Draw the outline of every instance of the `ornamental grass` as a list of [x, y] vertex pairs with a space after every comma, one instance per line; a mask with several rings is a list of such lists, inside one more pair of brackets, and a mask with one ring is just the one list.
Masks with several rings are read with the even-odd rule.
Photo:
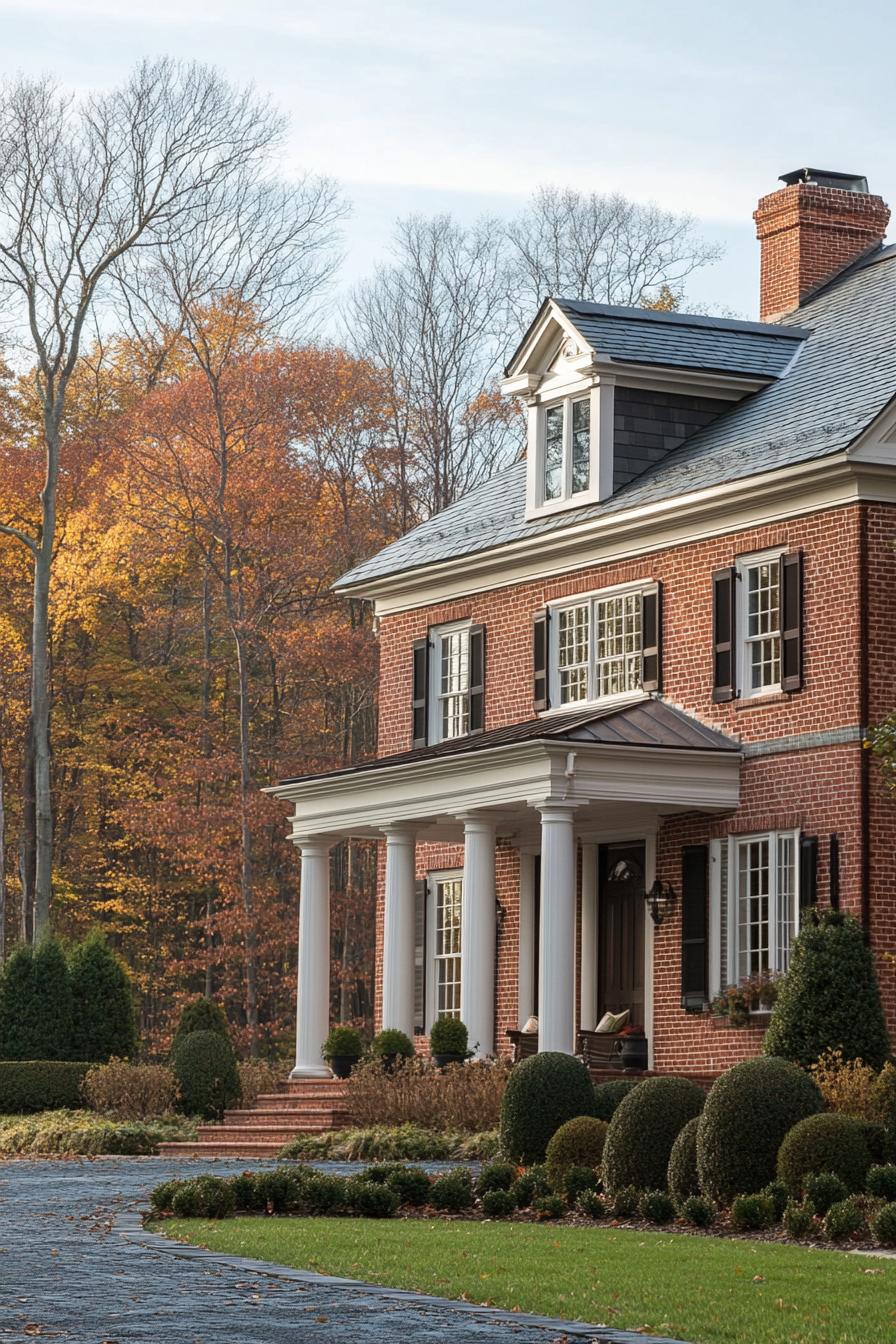
[[379, 1061], [365, 1062], [355, 1068], [346, 1083], [346, 1104], [352, 1124], [358, 1127], [411, 1124], [437, 1131], [461, 1131], [475, 1133], [495, 1128], [499, 1123], [501, 1101], [510, 1071], [510, 1065], [501, 1061], [475, 1061], [438, 1068], [427, 1059], [399, 1060], [388, 1073]]

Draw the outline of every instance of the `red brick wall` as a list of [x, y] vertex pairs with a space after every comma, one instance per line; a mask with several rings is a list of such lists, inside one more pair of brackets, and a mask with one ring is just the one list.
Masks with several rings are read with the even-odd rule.
[[[539, 580], [381, 619], [380, 755], [410, 748], [411, 646], [431, 625], [468, 617], [486, 626], [486, 730], [531, 718], [531, 615], [553, 599], [633, 580], [663, 581], [664, 697], [747, 743], [859, 724], [863, 713], [861, 664], [866, 653], [872, 690], [868, 711], [873, 722], [896, 703], [896, 556], [890, 543], [896, 534], [896, 508], [884, 505], [847, 507], [674, 548], [624, 563], [599, 566], [558, 579]], [[859, 742], [747, 759], [742, 770], [742, 805], [729, 817], [688, 816], [668, 820], [660, 829], [657, 848], [658, 874], [680, 890], [681, 846], [731, 832], [791, 827], [819, 836], [819, 900], [828, 899], [828, 835], [836, 832], [840, 841], [841, 907], [859, 915], [862, 907], [862, 775], [867, 757]], [[804, 687], [799, 693], [714, 705], [711, 698], [711, 573], [743, 554], [779, 546], [804, 552]], [[751, 1029], [716, 1028], [680, 1009], [680, 926], [675, 912], [656, 933], [653, 1038], [658, 1068], [716, 1069], [756, 1051], [760, 1034]], [[883, 797], [872, 765], [869, 776], [871, 930], [874, 947], [896, 949], [896, 803]], [[517, 1026], [517, 967], [519, 940], [518, 854], [501, 844], [497, 861], [498, 896], [506, 912], [498, 931], [496, 1040], [503, 1047], [507, 1027]], [[418, 873], [462, 866], [462, 848], [420, 845], [417, 854]], [[866, 517], [868, 557], [867, 631], [860, 620], [862, 516]], [[881, 962], [881, 978], [893, 1033], [896, 1038], [896, 971]]]
[[868, 248], [884, 238], [890, 215], [889, 208], [879, 196], [802, 184], [783, 187], [761, 199], [753, 216], [761, 244], [760, 315], [762, 319], [792, 312], [810, 291], [845, 268]]

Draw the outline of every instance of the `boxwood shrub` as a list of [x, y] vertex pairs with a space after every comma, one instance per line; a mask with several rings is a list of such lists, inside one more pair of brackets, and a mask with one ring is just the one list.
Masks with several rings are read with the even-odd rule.
[[739, 1231], [760, 1230], [772, 1226], [775, 1221], [775, 1206], [771, 1197], [761, 1194], [745, 1194], [736, 1197], [732, 1203], [730, 1213], [732, 1226]]
[[177, 1218], [210, 1218], [217, 1219], [231, 1216], [235, 1208], [235, 1197], [230, 1182], [223, 1178], [205, 1175], [182, 1182], [171, 1197], [171, 1210]]
[[457, 1169], [433, 1180], [430, 1190], [430, 1201], [435, 1208], [448, 1212], [457, 1212], [470, 1208], [473, 1203], [473, 1188], [471, 1174], [466, 1169]]
[[813, 1208], [806, 1202], [801, 1203], [791, 1200], [786, 1206], [783, 1217], [784, 1228], [788, 1236], [795, 1239], [803, 1239], [809, 1236], [814, 1227]]
[[659, 1224], [665, 1224], [673, 1220], [675, 1216], [675, 1206], [669, 1195], [663, 1190], [652, 1190], [644, 1193], [639, 1203], [638, 1210], [640, 1216], [648, 1221]]
[[840, 1241], [848, 1239], [863, 1228], [865, 1224], [865, 1211], [854, 1195], [845, 1200], [839, 1201], [831, 1206], [824, 1218], [824, 1231], [827, 1238], [832, 1241]]
[[81, 1084], [91, 1064], [84, 1062], [60, 1061], [56, 1060], [20, 1061], [0, 1060], [0, 1114], [22, 1114], [47, 1110], [76, 1109], [81, 1105]]
[[551, 1193], [551, 1184], [545, 1167], [540, 1164], [536, 1164], [520, 1175], [511, 1188], [516, 1199], [518, 1207], [523, 1208], [529, 1207], [534, 1199], [543, 1194]]
[[578, 1116], [594, 1114], [594, 1089], [588, 1071], [583, 1063], [564, 1053], [546, 1051], [523, 1060], [512, 1069], [502, 1100], [500, 1132], [502, 1150], [511, 1160], [527, 1165], [544, 1161], [548, 1142], [563, 1123]]
[[357, 1180], [349, 1183], [349, 1199], [352, 1212], [362, 1217], [371, 1218], [390, 1218], [394, 1216], [400, 1204], [400, 1196], [391, 1186], [384, 1184]]
[[240, 1090], [235, 1054], [229, 1040], [216, 1031], [198, 1030], [181, 1037], [172, 1054], [172, 1066], [179, 1083], [183, 1110], [188, 1114], [200, 1115], [208, 1119], [220, 1119], [224, 1110], [239, 1100]]
[[517, 1167], [512, 1163], [505, 1161], [496, 1161], [483, 1166], [475, 1183], [475, 1194], [481, 1198], [488, 1193], [495, 1190], [509, 1191], [517, 1181], [519, 1174]]
[[431, 1181], [426, 1172], [418, 1168], [407, 1167], [392, 1172], [387, 1178], [385, 1184], [398, 1195], [401, 1204], [418, 1207], [426, 1204], [429, 1200]]
[[516, 1200], [511, 1190], [499, 1188], [492, 1188], [486, 1192], [482, 1198], [482, 1210], [484, 1215], [489, 1218], [502, 1218], [510, 1216], [517, 1208]]
[[667, 1184], [671, 1195], [679, 1204], [683, 1204], [689, 1197], [700, 1194], [699, 1179], [697, 1169], [697, 1130], [700, 1119], [699, 1115], [689, 1120], [680, 1131], [675, 1140], [671, 1149], [667, 1171]]
[[546, 1165], [550, 1179], [557, 1186], [563, 1185], [566, 1172], [572, 1167], [585, 1167], [594, 1171], [601, 1165], [608, 1127], [606, 1122], [589, 1115], [582, 1115], [569, 1120], [558, 1128], [548, 1143], [546, 1153]]
[[816, 1085], [802, 1069], [784, 1059], [760, 1057], [735, 1065], [713, 1083], [697, 1130], [697, 1160], [701, 1191], [717, 1202], [727, 1204], [737, 1194], [758, 1192], [776, 1177], [777, 1153], [786, 1134], [798, 1121], [823, 1109], [822, 1097]]
[[711, 1202], [703, 1196], [696, 1194], [688, 1197], [681, 1206], [681, 1217], [688, 1223], [695, 1227], [706, 1228], [711, 1226], [715, 1218], [715, 1209]]
[[781, 1143], [777, 1163], [778, 1176], [787, 1186], [792, 1195], [799, 1196], [804, 1192], [806, 1177], [822, 1172], [832, 1172], [841, 1178], [849, 1192], [857, 1192], [863, 1189], [872, 1159], [859, 1122], [847, 1115], [836, 1113], [821, 1113], [804, 1118], [791, 1128]]
[[849, 1191], [840, 1177], [831, 1172], [812, 1173], [806, 1178], [805, 1201], [816, 1215], [823, 1217], [834, 1203], [846, 1200]]
[[584, 1166], [573, 1166], [565, 1169], [559, 1185], [570, 1206], [575, 1206], [580, 1196], [588, 1190], [598, 1191], [601, 1185], [601, 1181], [595, 1169]]
[[604, 1183], [609, 1190], [618, 1190], [632, 1185], [641, 1190], [653, 1190], [665, 1188], [672, 1145], [686, 1123], [701, 1112], [706, 1098], [702, 1089], [690, 1079], [672, 1077], [657, 1077], [644, 1080], [622, 1100], [609, 1124], [603, 1156]]
[[633, 1079], [614, 1079], [594, 1086], [594, 1114], [598, 1118], [609, 1122], [621, 1101], [638, 1085], [638, 1081]]
[[892, 1202], [883, 1206], [872, 1220], [872, 1229], [877, 1240], [883, 1246], [896, 1246], [896, 1202]]
[[867, 1173], [866, 1188], [870, 1195], [891, 1202], [896, 1201], [896, 1165], [892, 1164], [872, 1165]]

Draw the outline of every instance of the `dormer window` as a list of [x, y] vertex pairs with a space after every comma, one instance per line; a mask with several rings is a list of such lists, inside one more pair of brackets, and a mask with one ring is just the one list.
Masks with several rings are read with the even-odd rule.
[[590, 397], [565, 398], [561, 403], [544, 407], [543, 502], [559, 500], [588, 491], [590, 484], [591, 467], [590, 456]]

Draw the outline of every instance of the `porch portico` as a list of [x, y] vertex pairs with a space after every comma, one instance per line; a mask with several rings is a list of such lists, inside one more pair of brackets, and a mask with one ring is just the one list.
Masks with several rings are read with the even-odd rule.
[[[417, 750], [328, 774], [286, 781], [268, 791], [294, 805], [291, 836], [302, 857], [295, 1077], [328, 1075], [320, 1053], [329, 1026], [329, 850], [348, 836], [385, 841], [382, 966], [382, 1025], [413, 1035], [415, 1024], [415, 959], [417, 955], [415, 846], [432, 842], [463, 846], [460, 940], [460, 1015], [480, 1056], [495, 1053], [496, 847], [499, 841], [517, 848], [522, 856], [540, 855], [539, 891], [534, 891], [534, 864], [520, 864], [519, 1013], [525, 1019], [535, 1003], [524, 943], [537, 941], [539, 1049], [574, 1052], [577, 992], [584, 1016], [596, 1008], [597, 936], [595, 858], [598, 843], [631, 839], [644, 840], [644, 886], [653, 883], [656, 834], [661, 818], [679, 812], [731, 810], [739, 801], [740, 751], [736, 742], [658, 699], [643, 697], [610, 707], [566, 712]], [[576, 977], [578, 860], [582, 855], [581, 975]], [[645, 1029], [650, 1036], [650, 978], [645, 983]], [[652, 961], [651, 927], [646, 928], [645, 965]], [[539, 911], [536, 932], [532, 918], [536, 903]]]

